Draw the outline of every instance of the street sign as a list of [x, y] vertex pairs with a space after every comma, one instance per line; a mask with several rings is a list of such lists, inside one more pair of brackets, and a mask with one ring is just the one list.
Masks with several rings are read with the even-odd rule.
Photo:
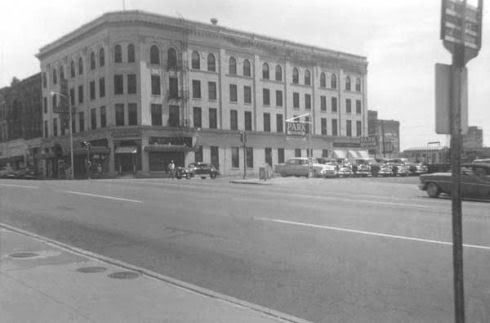
[[302, 136], [306, 136], [307, 134], [307, 124], [306, 124], [303, 122], [290, 122], [286, 121], [287, 130], [287, 134], [289, 135]]
[[377, 146], [377, 137], [375, 136], [369, 136], [365, 137], [360, 137], [360, 146], [364, 148], [376, 148]]
[[[436, 122], [436, 134], [451, 134], [451, 97], [452, 93], [451, 88], [451, 84], [453, 69], [451, 65], [437, 63], [435, 67], [436, 77], [435, 110], [436, 114], [435, 118]], [[461, 104], [461, 128], [462, 134], [466, 134], [468, 129], [468, 93], [467, 70], [465, 67], [462, 74], [461, 97], [462, 97]]]

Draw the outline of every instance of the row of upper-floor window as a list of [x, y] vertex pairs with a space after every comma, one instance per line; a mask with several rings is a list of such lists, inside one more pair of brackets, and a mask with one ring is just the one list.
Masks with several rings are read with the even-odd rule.
[[[98, 54], [92, 50], [89, 55], [89, 62], [90, 70], [105, 66], [105, 52], [104, 48], [100, 48]], [[72, 59], [70, 63], [70, 77], [74, 77], [77, 75], [83, 75], [84, 71], [84, 65], [83, 58], [79, 57], [77, 62]], [[345, 90], [349, 91], [354, 90], [360, 93], [362, 86], [360, 77], [354, 77], [354, 82], [348, 74], [345, 78]], [[178, 68], [177, 51], [172, 47], [167, 50], [167, 69]], [[150, 64], [160, 65], [161, 59], [160, 48], [153, 44], [150, 49]], [[52, 83], [56, 85], [58, 82], [58, 77], [61, 79], [65, 77], [64, 67], [60, 65], [58, 69], [54, 68], [51, 69], [52, 77]], [[192, 69], [201, 70], [201, 61], [200, 54], [196, 51], [192, 51], [191, 64]], [[216, 72], [216, 56], [212, 53], [207, 54], [207, 71]], [[118, 43], [114, 48], [114, 55], [113, 59], [114, 63], [123, 63], [122, 46]], [[228, 62], [228, 74], [233, 75], [237, 75], [237, 58], [230, 56]], [[135, 63], [135, 48], [132, 43], [127, 46], [127, 63]], [[243, 76], [252, 77], [251, 64], [248, 59], [244, 59], [242, 64], [243, 70]], [[276, 64], [274, 69], [275, 73], [274, 81], [283, 81], [283, 70], [280, 64]], [[271, 80], [269, 63], [263, 63], [262, 68], [262, 78], [265, 80]], [[312, 86], [312, 81], [311, 73], [308, 68], [303, 71], [304, 77], [303, 85]], [[292, 73], [292, 84], [300, 84], [299, 69], [294, 67]], [[337, 88], [337, 75], [331, 72], [328, 87], [335, 89]], [[320, 76], [320, 88], [327, 88], [327, 73], [321, 71]], [[47, 87], [47, 81], [46, 72], [43, 72], [42, 77], [43, 87]]]

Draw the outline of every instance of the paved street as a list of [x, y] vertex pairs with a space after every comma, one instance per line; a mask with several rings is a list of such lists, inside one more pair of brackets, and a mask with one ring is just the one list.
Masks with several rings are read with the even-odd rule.
[[[326, 179], [280, 178], [272, 180], [272, 185], [232, 185], [226, 177], [213, 180], [130, 179], [79, 181], [28, 181], [0, 180], [0, 221], [76, 247], [129, 263], [228, 295], [316, 322], [448, 322], [453, 320], [451, 221], [451, 201], [447, 199], [430, 199], [417, 188], [418, 178], [390, 178]], [[488, 202], [467, 201], [463, 203], [464, 231], [465, 282], [468, 322], [488, 322], [490, 317], [490, 215]]]

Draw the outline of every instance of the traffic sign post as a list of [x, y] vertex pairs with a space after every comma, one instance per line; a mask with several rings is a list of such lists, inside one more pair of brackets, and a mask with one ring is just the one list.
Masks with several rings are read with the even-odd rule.
[[451, 52], [453, 60], [449, 88], [450, 123], [452, 184], [451, 196], [452, 200], [452, 226], [453, 248], [454, 292], [455, 316], [455, 323], [465, 323], [464, 288], [462, 234], [461, 176], [461, 141], [462, 134], [461, 107], [465, 105], [465, 90], [467, 86], [467, 80], [465, 72], [465, 66], [468, 61], [477, 56], [481, 46], [481, 37], [483, 4], [482, 0], [478, 0], [478, 7], [468, 5], [467, 0], [442, 0], [441, 21], [441, 38], [446, 49]]

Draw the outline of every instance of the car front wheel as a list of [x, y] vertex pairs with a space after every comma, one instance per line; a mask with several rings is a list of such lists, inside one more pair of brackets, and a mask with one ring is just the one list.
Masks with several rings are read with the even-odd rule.
[[215, 179], [216, 177], [216, 173], [212, 172], [210, 175], [211, 180], [212, 179]]
[[426, 190], [429, 197], [433, 198], [437, 198], [440, 194], [440, 190], [438, 186], [434, 183], [429, 183]]

